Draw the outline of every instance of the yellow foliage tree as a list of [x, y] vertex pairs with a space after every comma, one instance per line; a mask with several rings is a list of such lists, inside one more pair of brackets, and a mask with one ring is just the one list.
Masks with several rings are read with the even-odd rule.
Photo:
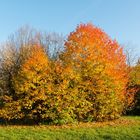
[[17, 114], [21, 114], [16, 116], [18, 116], [17, 119], [19, 118], [21, 119], [28, 120], [33, 119], [38, 121], [38, 119], [43, 118], [43, 116], [41, 112], [43, 112], [43, 103], [46, 99], [46, 95], [45, 97], [46, 92], [45, 89], [47, 85], [47, 80], [50, 80], [47, 78], [49, 71], [48, 63], [48, 59], [42, 47], [37, 45], [34, 45], [31, 50], [31, 52], [30, 56], [24, 63], [20, 68], [20, 69], [17, 74], [13, 78], [13, 86], [15, 90], [15, 92], [13, 96], [11, 96], [12, 100], [13, 100], [10, 104], [8, 102], [5, 107], [8, 105], [7, 110], [7, 115], [8, 113], [10, 118], [12, 121], [12, 118], [16, 119], [16, 117], [14, 115], [14, 109], [12, 113], [8, 111], [8, 109], [10, 110], [9, 104], [12, 107], [15, 107], [14, 102], [17, 102], [18, 106]]

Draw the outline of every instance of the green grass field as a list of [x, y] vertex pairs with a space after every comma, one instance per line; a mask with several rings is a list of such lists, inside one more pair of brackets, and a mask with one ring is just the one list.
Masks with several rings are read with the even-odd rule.
[[36, 126], [19, 126], [15, 125], [7, 126], [0, 126], [0, 140], [140, 140], [140, 117], [122, 117], [121, 119], [110, 122], [99, 123], [83, 123], [70, 125], [56, 126], [48, 126], [44, 125]]

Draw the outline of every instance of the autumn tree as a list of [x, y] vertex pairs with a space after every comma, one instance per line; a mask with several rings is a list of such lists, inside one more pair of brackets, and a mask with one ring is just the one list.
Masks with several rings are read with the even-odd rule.
[[51, 69], [52, 71], [51, 75], [52, 79], [51, 84], [51, 92], [53, 100], [51, 98], [51, 101], [53, 109], [50, 109], [55, 113], [52, 122], [56, 124], [64, 124], [71, 123], [79, 121], [84, 121], [86, 116], [86, 112], [90, 110], [92, 107], [90, 102], [86, 100], [86, 94], [80, 95], [84, 92], [79, 90], [80, 86], [79, 83], [81, 82], [81, 78], [77, 75], [80, 75], [73, 70], [70, 65], [64, 65], [66, 64], [62, 63], [62, 60], [58, 60], [55, 64]]
[[118, 44], [116, 40], [112, 40], [107, 34], [100, 29], [96, 27], [91, 24], [82, 24], [77, 27], [75, 31], [70, 34], [65, 44], [65, 51], [62, 57], [63, 63], [68, 66], [75, 71], [76, 71], [82, 80], [80, 84], [79, 92], [82, 91], [81, 96], [86, 93], [86, 100], [92, 103], [92, 108], [87, 114], [92, 118], [100, 121], [105, 120], [117, 118], [120, 116], [123, 111], [124, 107], [126, 92], [126, 84], [128, 79], [127, 74], [127, 70], [126, 59], [122, 47]]
[[131, 66], [130, 76], [128, 84], [128, 90], [129, 92], [133, 92], [134, 94], [135, 100], [135, 104], [133, 104], [133, 108], [127, 113], [129, 113], [133, 114], [138, 115], [140, 114], [139, 111], [140, 113], [140, 60], [138, 60], [137, 64], [135, 66]]
[[[15, 93], [15, 89], [13, 88], [12, 81], [13, 77], [17, 74], [20, 68], [20, 67], [24, 62], [30, 55], [31, 51], [31, 46], [23, 46], [18, 49], [13, 46], [11, 46], [8, 42], [3, 46], [5, 47], [1, 48], [0, 53], [1, 60], [0, 61], [0, 108], [2, 108], [5, 100], [9, 101], [9, 102], [13, 99], [11, 98]], [[17, 104], [16, 101], [15, 103]]]
[[8, 95], [14, 94], [15, 91], [14, 90], [12, 86], [12, 77], [17, 73], [20, 68], [20, 67], [24, 62], [29, 57], [31, 53], [31, 49], [34, 44], [38, 44], [44, 48], [45, 50], [46, 55], [51, 59], [57, 58], [59, 53], [59, 52], [63, 50], [64, 39], [63, 36], [56, 33], [48, 33], [40, 32], [28, 26], [24, 26], [20, 28], [19, 28], [16, 32], [10, 35], [5, 43], [0, 46], [0, 101], [2, 102], [1, 98], [2, 98], [3, 95]]
[[[20, 68], [20, 69], [17, 74], [12, 77], [12, 86], [15, 92], [12, 94], [5, 96], [4, 97], [4, 106], [2, 110], [4, 118], [11, 120], [14, 119], [21, 119], [21, 118], [25, 120], [31, 119], [33, 118], [38, 119], [40, 114], [38, 113], [40, 110], [43, 100], [45, 100], [45, 90], [46, 82], [45, 82], [48, 70], [48, 59], [45, 53], [41, 47], [36, 45], [32, 47], [32, 50], [29, 58], [24, 62]], [[6, 101], [6, 97], [8, 98]]]

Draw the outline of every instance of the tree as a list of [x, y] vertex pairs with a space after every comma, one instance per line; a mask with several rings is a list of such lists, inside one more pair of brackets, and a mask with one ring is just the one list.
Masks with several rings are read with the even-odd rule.
[[135, 104], [133, 104], [133, 109], [132, 107], [130, 111], [127, 112], [129, 113], [137, 115], [140, 115], [139, 111], [140, 113], [140, 63], [139, 59], [136, 65], [131, 67], [130, 76], [128, 86], [128, 91], [134, 94], [135, 102]]
[[63, 50], [64, 39], [63, 36], [56, 33], [47, 33], [40, 32], [28, 26], [23, 26], [14, 33], [10, 35], [8, 39], [0, 48], [0, 94], [1, 96], [9, 94], [14, 94], [14, 90], [12, 87], [11, 81], [13, 76], [17, 73], [20, 68], [20, 67], [24, 62], [29, 57], [31, 53], [31, 49], [33, 45], [37, 44], [43, 47], [45, 50], [46, 55], [52, 59], [56, 58], [60, 52], [61, 51]]
[[124, 107], [126, 92], [126, 86], [128, 79], [127, 71], [126, 58], [123, 52], [123, 50], [117, 42], [117, 41], [113, 40], [105, 33], [100, 29], [96, 27], [91, 24], [82, 24], [77, 27], [75, 31], [70, 34], [65, 44], [65, 52], [61, 55], [62, 60], [65, 65], [69, 65], [74, 71], [76, 71], [82, 80], [80, 84], [82, 88], [83, 94], [87, 94], [86, 100], [91, 101], [93, 108], [88, 113], [93, 119], [100, 120], [113, 119], [119, 117], [123, 111]]
[[[47, 82], [48, 79], [46, 78], [49, 70], [48, 65], [48, 59], [42, 47], [36, 45], [32, 47], [32, 49], [30, 57], [24, 62], [20, 68], [20, 69], [17, 74], [12, 77], [12, 86], [15, 92], [9, 96], [4, 96], [4, 106], [2, 110], [3, 114], [0, 114], [6, 119], [12, 120], [13, 119], [22, 119], [26, 121], [27, 120], [34, 120], [38, 121], [38, 119], [43, 118], [43, 112], [42, 114], [43, 108], [43, 102], [46, 98], [45, 93], [46, 93], [45, 89]], [[14, 110], [16, 106], [16, 115], [15, 112], [9, 111], [13, 106]], [[6, 100], [6, 97], [10, 98], [10, 102]], [[17, 105], [14, 104], [16, 103]]]
[[[27, 26], [25, 26], [21, 28], [18, 31], [11, 35], [3, 46], [1, 46], [0, 53], [0, 108], [4, 107], [3, 111], [1, 111], [2, 116], [4, 116], [5, 112], [6, 112], [12, 115], [8, 115], [4, 118], [11, 120], [17, 118], [15, 119], [23, 118], [22, 111], [18, 111], [20, 110], [21, 105], [19, 103], [21, 102], [17, 102], [17, 88], [16, 90], [14, 85], [13, 87], [13, 77], [17, 77], [17, 73], [21, 72], [21, 67], [23, 67], [23, 64], [31, 57], [34, 46], [35, 45], [41, 46], [44, 50], [45, 55], [49, 58], [48, 62], [50, 59], [54, 63], [60, 51], [62, 51], [63, 47], [63, 36], [56, 33], [47, 33], [39, 32], [36, 30]], [[18, 112], [22, 113], [18, 115]], [[13, 105], [13, 108], [10, 107]], [[10, 102], [9, 103], [9, 104], [6, 103]], [[15, 110], [15, 112], [12, 111]]]

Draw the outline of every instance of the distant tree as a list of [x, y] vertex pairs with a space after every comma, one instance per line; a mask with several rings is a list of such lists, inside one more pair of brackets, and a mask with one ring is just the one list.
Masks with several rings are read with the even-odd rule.
[[136, 65], [131, 67], [130, 76], [129, 82], [128, 85], [128, 91], [132, 92], [133, 93], [134, 93], [135, 100], [135, 104], [133, 106], [132, 110], [130, 110], [130, 113], [137, 115], [140, 115], [140, 59], [138, 59], [138, 61]]
[[122, 45], [124, 49], [124, 52], [126, 56], [126, 62], [129, 67], [134, 66], [136, 64], [137, 60], [137, 54], [135, 48], [134, 50], [135, 46], [133, 44], [129, 43], [128, 44]]
[[46, 41], [46, 45], [48, 49], [48, 51], [47, 49], [49, 57], [55, 60], [58, 59], [59, 54], [64, 50], [64, 39], [65, 39], [63, 35], [61, 33], [61, 35], [57, 33], [53, 32], [54, 33], [44, 33], [43, 36], [44, 36]]
[[61, 52], [63, 50], [64, 46], [64, 38], [65, 40], [64, 36], [54, 32], [50, 33], [52, 32], [49, 33], [38, 31], [35, 29], [28, 26], [24, 26], [20, 28], [15, 33], [9, 36], [8, 41], [7, 41], [9, 45], [15, 48], [21, 48], [23, 46], [27, 46], [31, 45], [38, 44], [44, 47], [48, 56], [51, 58], [59, 57], [58, 56], [59, 52]]

